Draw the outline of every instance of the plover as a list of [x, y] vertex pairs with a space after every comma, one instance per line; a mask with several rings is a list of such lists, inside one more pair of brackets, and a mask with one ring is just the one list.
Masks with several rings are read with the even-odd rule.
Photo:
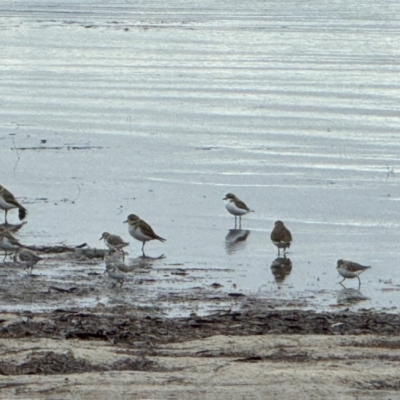
[[225, 202], [225, 206], [229, 213], [230, 213], [235, 216], [235, 228], [237, 224], [237, 217], [239, 217], [239, 229], [241, 226], [241, 219], [242, 215], [244, 215], [250, 212], [254, 212], [254, 210], [249, 209], [246, 204], [233, 194], [232, 193], [228, 193], [223, 199]]
[[271, 233], [270, 237], [273, 244], [277, 246], [278, 250], [278, 257], [280, 253], [280, 249], [283, 249], [283, 253], [285, 253], [286, 248], [290, 247], [292, 241], [292, 237], [291, 232], [287, 229], [282, 221], [279, 220], [275, 222], [274, 227]]
[[5, 188], [4, 187], [0, 185], [0, 209], [4, 210], [5, 212], [5, 223], [7, 226], [7, 214], [8, 210], [15, 208], [19, 208], [19, 219], [22, 220], [26, 217], [27, 210], [15, 199], [14, 195]]
[[124, 223], [129, 223], [128, 229], [131, 236], [137, 240], [143, 243], [142, 247], [142, 251], [143, 257], [146, 257], [144, 250], [144, 246], [147, 241], [154, 240], [158, 240], [163, 242], [167, 240], [157, 235], [153, 230], [150, 225], [149, 225], [144, 221], [140, 219], [137, 215], [130, 214], [127, 219]]
[[350, 279], [357, 278], [359, 282], [359, 286], [361, 286], [361, 282], [359, 276], [359, 274], [372, 267], [368, 266], [364, 266], [354, 262], [346, 260], [339, 259], [337, 262], [337, 269], [339, 273], [344, 279], [340, 282], [339, 283], [343, 286], [342, 282], [346, 279]]

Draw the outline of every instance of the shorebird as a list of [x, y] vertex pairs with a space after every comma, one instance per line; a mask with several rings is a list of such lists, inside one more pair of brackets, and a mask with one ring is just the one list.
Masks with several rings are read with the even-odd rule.
[[[157, 235], [153, 230], [150, 225], [149, 225], [144, 221], [140, 219], [137, 215], [130, 214], [127, 219], [124, 223], [128, 223], [129, 225], [128, 229], [131, 236], [137, 240], [143, 242], [142, 249], [143, 258], [147, 257], [144, 252], [144, 247], [146, 242], [152, 240], [158, 240], [163, 242], [167, 240]], [[161, 258], [162, 256], [158, 257]]]
[[5, 260], [7, 256], [7, 252], [16, 252], [21, 249], [25, 247], [8, 231], [6, 230], [1, 230], [0, 233], [0, 250], [3, 250], [5, 253], [5, 257], [4, 255], [3, 261]]
[[104, 273], [108, 273], [109, 278], [110, 278], [116, 281], [112, 287], [115, 287], [119, 282], [121, 288], [123, 284], [125, 279], [125, 275], [114, 265], [107, 265]]
[[124, 263], [124, 262], [117, 258], [112, 255], [108, 255], [110, 256], [105, 256], [105, 260], [106, 268], [115, 266], [119, 270], [122, 272], [126, 273], [131, 272], [138, 268], [138, 266], [134, 264], [129, 265], [129, 266]]
[[25, 269], [30, 269], [29, 274], [32, 274], [33, 267], [40, 261], [44, 259], [43, 258], [38, 256], [32, 252], [26, 249], [21, 249], [15, 254], [14, 259], [14, 261], [18, 260], [19, 261], [25, 265]]
[[344, 279], [340, 282], [338, 282], [344, 286], [342, 283], [345, 279], [350, 279], [357, 278], [359, 282], [359, 286], [361, 286], [361, 282], [359, 276], [359, 274], [372, 267], [368, 266], [364, 266], [354, 262], [346, 260], [339, 259], [337, 262], [337, 269], [339, 273]]
[[111, 234], [107, 232], [104, 232], [99, 240], [103, 240], [104, 239], [106, 246], [110, 249], [110, 253], [113, 251], [117, 251], [122, 253], [123, 259], [124, 261], [124, 253], [123, 248], [129, 245], [129, 243], [128, 242], [124, 242], [122, 238], [119, 236]]
[[237, 217], [239, 217], [239, 228], [241, 228], [241, 219], [242, 215], [244, 215], [250, 212], [254, 212], [254, 210], [249, 209], [246, 204], [233, 194], [232, 193], [228, 193], [223, 199], [225, 202], [225, 206], [229, 213], [230, 213], [235, 216], [235, 227], [236, 229], [237, 221]]
[[279, 220], [275, 222], [274, 227], [271, 233], [270, 237], [273, 244], [277, 246], [278, 250], [278, 257], [280, 253], [280, 249], [283, 249], [283, 253], [285, 253], [286, 248], [290, 247], [292, 241], [292, 237], [291, 232], [287, 229], [282, 221]]
[[0, 185], [0, 209], [4, 210], [5, 212], [5, 222], [6, 226], [8, 224], [7, 219], [7, 214], [8, 210], [15, 208], [19, 208], [19, 219], [22, 220], [26, 217], [27, 210], [15, 199], [14, 195], [5, 188], [4, 187]]

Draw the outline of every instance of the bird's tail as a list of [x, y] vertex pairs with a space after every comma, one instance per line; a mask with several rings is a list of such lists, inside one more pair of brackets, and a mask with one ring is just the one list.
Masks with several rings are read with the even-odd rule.
[[25, 208], [21, 207], [19, 209], [19, 219], [22, 220], [26, 217], [27, 211]]
[[156, 239], [162, 242], [165, 242], [167, 240], [163, 238], [157, 235], [156, 234]]

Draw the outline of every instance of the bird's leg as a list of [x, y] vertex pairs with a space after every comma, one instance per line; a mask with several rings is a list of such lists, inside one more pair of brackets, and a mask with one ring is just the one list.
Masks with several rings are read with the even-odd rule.
[[241, 229], [241, 216], [239, 216], [239, 229]]
[[357, 274], [357, 278], [359, 282], [359, 289], [361, 285], [361, 282], [359, 277]]
[[142, 247], [142, 253], [144, 259], [146, 257], [144, 251], [145, 242], [144, 240]]
[[9, 224], [7, 222], [7, 212], [9, 211], [5, 210], [5, 225]]
[[235, 220], [235, 230], [237, 227], [237, 216], [236, 215], [234, 216]]

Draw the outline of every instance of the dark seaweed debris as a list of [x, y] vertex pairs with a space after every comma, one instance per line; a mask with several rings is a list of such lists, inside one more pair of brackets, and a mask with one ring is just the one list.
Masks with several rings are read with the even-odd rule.
[[129, 308], [120, 306], [110, 313], [104, 314], [85, 312], [71, 312], [60, 310], [46, 314], [37, 314], [41, 321], [35, 321], [35, 314], [30, 314], [28, 318], [9, 325], [0, 330], [0, 338], [23, 338], [30, 337], [110, 341], [114, 343], [121, 343], [129, 346], [139, 342], [149, 345], [179, 342], [223, 334], [235, 335], [294, 334], [363, 335], [368, 334], [391, 335], [397, 335], [400, 330], [400, 316], [396, 314], [390, 314], [374, 312], [353, 312], [317, 313], [312, 311], [292, 310], [274, 310], [262, 311], [256, 310], [240, 312], [225, 312], [201, 317], [194, 315], [187, 318], [164, 318], [153, 316], [134, 316]]
[[26, 375], [47, 374], [45, 375], [89, 372], [100, 371], [154, 371], [161, 371], [162, 369], [156, 362], [139, 357], [122, 359], [111, 364], [99, 365], [94, 365], [82, 358], [76, 358], [71, 351], [61, 354], [50, 351], [48, 352], [35, 352], [23, 363], [18, 365], [8, 362], [0, 362], [0, 375]]

